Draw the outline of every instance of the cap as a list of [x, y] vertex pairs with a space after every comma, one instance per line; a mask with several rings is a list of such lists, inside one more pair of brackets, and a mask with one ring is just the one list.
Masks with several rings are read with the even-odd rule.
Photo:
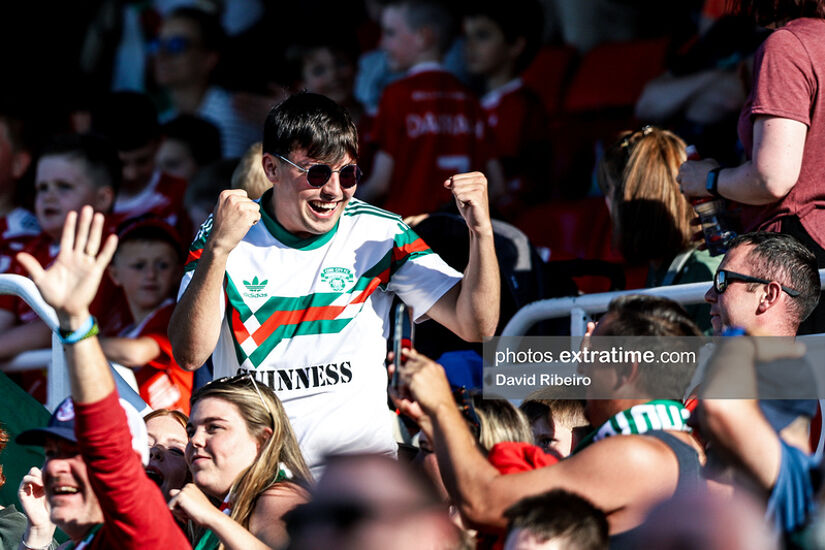
[[74, 427], [75, 414], [72, 400], [70, 396], [60, 403], [50, 418], [46, 427], [29, 429], [19, 434], [15, 439], [16, 443], [22, 445], [32, 445], [43, 446], [47, 436], [55, 436], [69, 441], [73, 443], [77, 442]]
[[[71, 397], [67, 397], [58, 406], [50, 418], [46, 427], [29, 429], [19, 434], [15, 439], [16, 444], [43, 446], [48, 436], [57, 437], [77, 444], [77, 438], [75, 434], [75, 414], [73, 402]], [[119, 402], [125, 413], [132, 440], [132, 448], [139, 455], [144, 466], [148, 464], [149, 457], [148, 436], [145, 423], [136, 408], [125, 400], [121, 398]]]

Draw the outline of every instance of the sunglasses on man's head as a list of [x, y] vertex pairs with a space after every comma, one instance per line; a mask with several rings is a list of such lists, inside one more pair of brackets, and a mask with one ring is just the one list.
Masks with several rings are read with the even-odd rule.
[[[754, 277], [727, 270], [719, 270], [715, 273], [713, 284], [715, 291], [719, 294], [724, 293], [730, 283], [738, 281], [741, 282], [767, 284], [773, 282], [766, 279]], [[781, 289], [791, 296], [794, 297], [801, 295], [799, 291], [790, 288], [780, 284]]]
[[274, 415], [264, 399], [253, 374], [247, 371], [248, 372], [242, 372], [236, 375], [215, 379], [207, 383], [204, 387], [214, 384], [246, 385], [246, 382], [250, 382], [254, 390], [257, 394], [263, 407], [269, 415], [271, 421], [274, 426]]
[[337, 170], [333, 170], [328, 164], [313, 164], [308, 168], [304, 168], [294, 163], [288, 159], [276, 153], [275, 156], [306, 174], [309, 185], [316, 188], [323, 187], [329, 180], [333, 173], [338, 173], [341, 187], [347, 189], [359, 184], [363, 176], [361, 169], [355, 164], [349, 164]]

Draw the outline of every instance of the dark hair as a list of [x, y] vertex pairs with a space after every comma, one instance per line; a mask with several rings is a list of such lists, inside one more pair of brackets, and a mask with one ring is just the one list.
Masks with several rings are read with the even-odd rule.
[[25, 120], [15, 109], [13, 105], [8, 105], [0, 99], [0, 123], [5, 124], [8, 140], [14, 149], [30, 151], [32, 147], [33, 140], [31, 134], [26, 132], [27, 125]]
[[517, 529], [523, 529], [533, 534], [541, 543], [554, 538], [567, 550], [606, 550], [608, 546], [608, 523], [604, 512], [595, 507], [587, 500], [576, 494], [560, 489], [556, 489], [546, 493], [524, 498], [504, 511], [504, 516], [509, 520], [508, 537]]
[[118, 151], [132, 151], [143, 147], [160, 137], [160, 128], [157, 109], [149, 97], [141, 92], [113, 92], [105, 97], [98, 108], [93, 109], [92, 122], [93, 129], [110, 140]]
[[271, 110], [265, 122], [263, 141], [263, 152], [286, 157], [295, 149], [304, 149], [309, 157], [326, 162], [335, 162], [348, 155], [354, 159], [358, 157], [358, 138], [356, 126], [346, 110], [330, 99], [322, 95], [304, 92], [290, 96]]
[[610, 331], [612, 335], [623, 336], [701, 336], [702, 332], [681, 305], [670, 299], [657, 296], [642, 294], [628, 294], [612, 299], [608, 307], [608, 313], [615, 313], [615, 318], [610, 324]]
[[181, 239], [176, 229], [159, 217], [151, 213], [148, 213], [137, 217], [127, 219], [118, 226], [116, 232], [118, 236], [118, 247], [115, 257], [121, 250], [123, 244], [134, 241], [144, 241], [163, 242], [170, 245], [175, 250], [179, 261], [183, 261], [185, 254]]
[[812, 18], [825, 18], [825, 0], [728, 0], [735, 13], [751, 17], [757, 24], [764, 25], [805, 17]]
[[166, 16], [165, 20], [176, 18], [184, 19], [190, 21], [198, 28], [198, 32], [200, 39], [200, 44], [205, 50], [213, 52], [219, 52], [223, 49], [225, 40], [225, 34], [219, 18], [217, 15], [196, 7], [185, 6], [173, 10]]
[[359, 56], [358, 44], [353, 37], [336, 35], [335, 29], [325, 29], [332, 24], [321, 24], [320, 34], [303, 37], [300, 42], [295, 43], [287, 48], [284, 55], [286, 62], [287, 81], [289, 85], [294, 85], [303, 79], [303, 69], [308, 57], [319, 50], [329, 50], [337, 59], [344, 58], [355, 67]]
[[56, 136], [44, 147], [40, 155], [40, 159], [50, 156], [61, 156], [84, 161], [93, 184], [96, 188], [111, 187], [117, 193], [120, 185], [122, 174], [122, 168], [117, 152], [109, 141], [98, 135], [92, 134], [67, 134]]
[[238, 158], [229, 158], [216, 161], [198, 170], [192, 177], [184, 192], [184, 206], [188, 209], [195, 206], [207, 206], [210, 211], [216, 203], [221, 192], [230, 188], [232, 175], [238, 164]]
[[451, 10], [446, 2], [437, 0], [391, 0], [385, 5], [402, 8], [404, 12], [404, 20], [409, 28], [416, 31], [426, 27], [431, 28], [436, 37], [439, 52], [443, 54], [449, 49], [455, 36], [455, 19]]
[[[753, 268], [752, 276], [770, 280], [775, 280], [801, 293], [797, 297], [791, 297], [790, 304], [795, 317], [795, 324], [800, 324], [813, 312], [820, 300], [821, 286], [817, 263], [815, 255], [791, 235], [764, 231], [741, 234], [730, 243], [729, 250], [744, 245], [754, 246], [748, 257], [748, 262]], [[758, 283], [748, 283], [748, 290], [752, 292], [758, 287]]]
[[543, 34], [544, 18], [543, 8], [537, 0], [510, 0], [506, 2], [499, 0], [481, 0], [469, 4], [463, 16], [467, 17], [483, 16], [493, 21], [499, 28], [508, 44], [514, 44], [518, 38], [524, 38], [525, 42], [524, 49], [516, 61], [515, 67], [517, 72], [522, 72], [531, 62], [540, 48]]
[[222, 158], [220, 130], [212, 123], [200, 117], [193, 115], [184, 114], [176, 117], [162, 126], [161, 131], [163, 137], [183, 142], [188, 148], [195, 162], [201, 167]]
[[[637, 294], [619, 296], [610, 302], [607, 313], [600, 322], [600, 336], [643, 337], [659, 337], [636, 339], [632, 341], [632, 348], [643, 353], [649, 350], [654, 351], [656, 357], [660, 356], [661, 352], [677, 352], [696, 351], [691, 345], [697, 341], [672, 337], [702, 337], [702, 332], [680, 304], [672, 300], [657, 296]], [[637, 388], [647, 396], [668, 399], [680, 400], [684, 397], [694, 373], [696, 364], [688, 362], [680, 364], [674, 362], [665, 366], [657, 363], [639, 365], [640, 373]]]

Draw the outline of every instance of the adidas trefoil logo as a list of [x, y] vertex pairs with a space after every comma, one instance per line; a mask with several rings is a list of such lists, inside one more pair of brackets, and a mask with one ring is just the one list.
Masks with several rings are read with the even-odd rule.
[[249, 292], [242, 293], [244, 296], [250, 298], [264, 298], [268, 296], [267, 292], [262, 292], [266, 286], [268, 282], [268, 280], [259, 281], [256, 275], [251, 282], [244, 280], [243, 283]]

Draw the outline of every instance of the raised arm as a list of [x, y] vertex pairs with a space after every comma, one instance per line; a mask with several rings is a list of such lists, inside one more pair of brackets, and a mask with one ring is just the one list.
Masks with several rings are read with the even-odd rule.
[[756, 399], [738, 399], [712, 398], [726, 395], [726, 389], [735, 388], [755, 396], [757, 388], [755, 369], [755, 363], [785, 357], [799, 357], [802, 353], [801, 344], [774, 338], [736, 338], [725, 342], [709, 361], [707, 378], [703, 385], [703, 398], [698, 412], [704, 436], [708, 437], [753, 476], [763, 489], [770, 490], [776, 482], [781, 462], [781, 444], [779, 435], [775, 432], [761, 411]]
[[260, 218], [260, 206], [249, 198], [244, 190], [226, 190], [221, 193], [212, 218], [212, 226], [191, 280], [175, 309], [169, 324], [169, 335], [175, 359], [180, 366], [187, 370], [195, 370], [203, 365], [214, 349], [219, 339], [222, 316], [223, 283], [228, 255], [244, 237], [248, 231]]
[[460, 213], [467, 224], [470, 237], [469, 261], [465, 270], [463, 280], [449, 291], [430, 308], [426, 314], [466, 341], [480, 341], [493, 337], [498, 323], [500, 303], [500, 277], [488, 204], [487, 179], [481, 172], [454, 175], [443, 184], [453, 193]]
[[[506, 527], [504, 511], [520, 499], [556, 488], [560, 488], [581, 494], [609, 515], [612, 532], [618, 532], [642, 521], [638, 510], [619, 519], [610, 517], [611, 513], [626, 508], [628, 504], [654, 501], [673, 493], [677, 476], [677, 464], [662, 467], [661, 452], [657, 445], [633, 436], [608, 438], [555, 465], [518, 474], [502, 475], [484, 457], [454, 402], [442, 366], [411, 350], [402, 371], [402, 391], [408, 393], [412, 400], [396, 398], [396, 403], [402, 411], [414, 415], [426, 414], [429, 418], [424, 424], [432, 433], [432, 441], [445, 487], [466, 521], [475, 526]], [[624, 473], [621, 477], [615, 475], [616, 470]]]
[[[46, 271], [34, 257], [26, 253], [20, 253], [17, 258], [28, 272], [46, 302], [54, 308], [62, 331], [75, 332], [86, 327], [91, 317], [89, 307], [97, 292], [102, 276], [114, 253], [117, 245], [117, 239], [113, 234], [101, 244], [104, 221], [103, 214], [94, 214], [91, 206], [85, 206], [79, 214], [70, 211], [65, 220], [59, 253], [53, 264]], [[109, 367], [96, 336], [80, 340], [72, 345], [64, 346], [68, 368], [72, 397], [76, 403], [93, 403], [101, 400], [114, 392], [115, 384]]]

